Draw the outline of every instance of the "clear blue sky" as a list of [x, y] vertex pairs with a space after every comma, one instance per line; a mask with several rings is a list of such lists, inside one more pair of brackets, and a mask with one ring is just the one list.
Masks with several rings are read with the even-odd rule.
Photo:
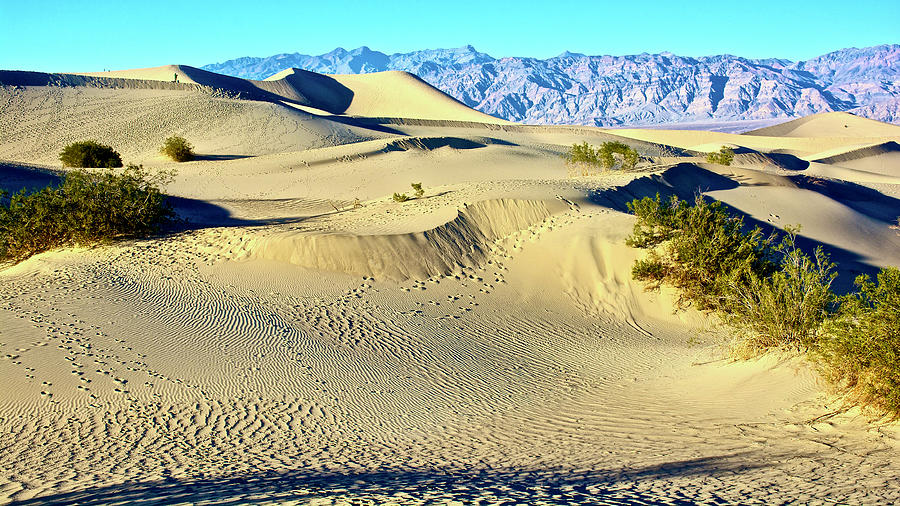
[[339, 46], [350, 49], [364, 45], [387, 53], [470, 44], [494, 57], [517, 56], [551, 57], [567, 50], [589, 54], [628, 54], [668, 51], [689, 57], [725, 53], [749, 57], [779, 57], [802, 60], [841, 48], [900, 42], [900, 0], [806, 0], [680, 1], [531, 1], [503, 2], [456, 0], [437, 2], [410, 0], [355, 1], [349, 0], [274, 2], [259, 0], [173, 1], [51, 0], [0, 0], [0, 68], [48, 71], [90, 71], [181, 64], [197, 66], [243, 56], [267, 56], [279, 53], [321, 54]]

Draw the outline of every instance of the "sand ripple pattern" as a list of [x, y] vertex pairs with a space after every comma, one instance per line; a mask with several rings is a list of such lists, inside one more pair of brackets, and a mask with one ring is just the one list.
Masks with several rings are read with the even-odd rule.
[[[685, 344], [684, 329], [647, 321], [638, 329], [616, 317], [574, 309], [567, 294], [549, 292], [536, 299], [523, 298], [507, 280], [524, 276], [516, 258], [554, 230], [588, 218], [570, 211], [495, 243], [481, 266], [463, 266], [451, 273], [396, 282], [301, 271], [298, 289], [257, 289], [214, 275], [220, 267], [251, 269], [253, 264], [211, 263], [203, 248], [216, 231], [201, 231], [175, 238], [33, 259], [30, 271], [4, 273], [0, 310], [0, 375], [15, 388], [0, 401], [0, 497], [26, 504], [101, 504], [146, 501], [208, 504], [226, 502], [481, 504], [515, 502], [535, 504], [651, 504], [767, 502], [788, 486], [797, 501], [894, 502], [900, 499], [891, 482], [892, 439], [881, 434], [837, 431], [827, 422], [805, 423], [805, 411], [789, 400], [760, 411], [746, 410], [756, 396], [779, 387], [750, 374], [715, 396], [686, 395], [685, 381], [707, 369], [690, 369], [699, 352]], [[812, 381], [791, 381], [800, 389], [783, 395], [815, 400]]]

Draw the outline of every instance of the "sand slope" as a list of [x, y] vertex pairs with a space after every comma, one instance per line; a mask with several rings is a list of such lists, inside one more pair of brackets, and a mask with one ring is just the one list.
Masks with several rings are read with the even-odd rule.
[[81, 87], [0, 89], [0, 102], [8, 104], [0, 110], [0, 135], [5, 140], [0, 146], [0, 159], [39, 163], [59, 166], [58, 153], [70, 142], [91, 139], [113, 146], [127, 161], [165, 164], [158, 151], [164, 140], [172, 134], [182, 135], [194, 145], [197, 153], [217, 160], [333, 145], [353, 141], [384, 137], [381, 132], [330, 121], [293, 109], [267, 102], [227, 99], [196, 91], [162, 90], [118, 90]]
[[869, 119], [843, 112], [831, 112], [812, 115], [783, 123], [746, 132], [743, 135], [758, 136], [791, 137], [894, 137], [900, 136], [900, 126]]
[[[810, 130], [817, 118], [804, 122], [802, 138], [679, 131], [538, 127], [492, 123], [430, 91], [409, 75], [319, 76], [295, 72], [252, 86], [283, 99], [311, 104], [309, 113], [276, 100], [218, 93], [218, 78], [186, 67], [163, 67], [51, 86], [13, 85], [0, 90], [0, 188], [13, 191], [57, 181], [55, 156], [63, 143], [91, 135], [150, 167], [179, 169], [167, 190], [184, 222], [164, 236], [92, 248], [51, 251], [0, 271], [0, 502], [33, 504], [320, 502], [589, 504], [594, 503], [896, 503], [900, 498], [895, 482], [899, 436], [895, 424], [873, 425], [826, 393], [815, 372], [796, 357], [771, 356], [747, 362], [723, 360], [722, 333], [705, 333], [712, 320], [691, 310], [673, 315], [673, 292], [648, 293], [631, 278], [631, 265], [642, 253], [623, 244], [634, 222], [623, 210], [631, 199], [658, 194], [692, 198], [697, 192], [722, 201], [769, 231], [800, 223], [803, 248], [821, 245], [842, 265], [838, 286], [844, 290], [857, 274], [900, 263], [900, 238], [892, 227], [900, 210], [893, 135], [870, 125], [855, 137]], [[637, 173], [571, 178], [561, 155], [575, 142], [626, 141], [648, 159]], [[154, 149], [169, 133], [185, 134], [205, 157], [178, 165], [159, 159]], [[736, 145], [736, 166], [706, 165], [702, 148]], [[400, 204], [390, 198], [397, 191], [412, 195], [411, 182], [423, 182], [426, 195]], [[141, 86], [114, 88], [105, 78], [128, 80]], [[185, 73], [178, 87], [164, 81], [177, 70]]]

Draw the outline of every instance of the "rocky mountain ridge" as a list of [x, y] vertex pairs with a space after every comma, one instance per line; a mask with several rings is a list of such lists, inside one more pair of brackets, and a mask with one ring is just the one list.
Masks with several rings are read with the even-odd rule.
[[352, 74], [396, 70], [411, 72], [472, 108], [507, 120], [533, 124], [576, 124], [600, 126], [644, 125], [693, 122], [708, 123], [800, 117], [819, 112], [848, 111], [882, 121], [900, 123], [900, 44], [844, 49], [799, 62], [782, 59], [749, 59], [726, 54], [693, 58], [666, 53], [619, 56], [590, 56], [567, 51], [553, 58], [542, 59], [522, 57], [495, 58], [470, 46], [452, 49], [434, 49], [387, 55], [364, 46], [350, 51], [340, 48], [321, 55], [281, 54], [263, 58], [246, 57], [203, 66], [206, 70], [244, 78], [262, 79], [290, 67], [328, 74]]

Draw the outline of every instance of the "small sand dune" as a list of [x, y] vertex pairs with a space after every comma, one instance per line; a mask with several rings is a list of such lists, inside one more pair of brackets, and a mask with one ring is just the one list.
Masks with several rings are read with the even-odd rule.
[[451, 221], [434, 228], [419, 232], [385, 235], [313, 234], [281, 233], [246, 241], [246, 253], [249, 257], [282, 261], [306, 267], [377, 278], [401, 281], [447, 275], [464, 267], [480, 266], [488, 259], [493, 242], [539, 223], [550, 216], [553, 208], [560, 210], [564, 207], [559, 201], [543, 202], [515, 200], [493, 200], [464, 206]]
[[900, 177], [900, 144], [893, 141], [883, 143], [850, 150], [838, 154], [814, 159], [815, 162], [845, 167], [853, 169], [884, 174], [891, 176]]
[[848, 113], [822, 113], [773, 126], [739, 134], [705, 131], [637, 129], [614, 129], [616, 135], [702, 152], [716, 151], [722, 146], [730, 146], [739, 150], [743, 148], [762, 153], [786, 154], [809, 160], [820, 153], [827, 152], [837, 153], [865, 146], [900, 140], [900, 126], [875, 121], [858, 117]]
[[812, 115], [783, 123], [746, 132], [743, 134], [750, 136], [792, 137], [900, 137], [900, 126], [873, 120], [842, 112], [832, 112]]

